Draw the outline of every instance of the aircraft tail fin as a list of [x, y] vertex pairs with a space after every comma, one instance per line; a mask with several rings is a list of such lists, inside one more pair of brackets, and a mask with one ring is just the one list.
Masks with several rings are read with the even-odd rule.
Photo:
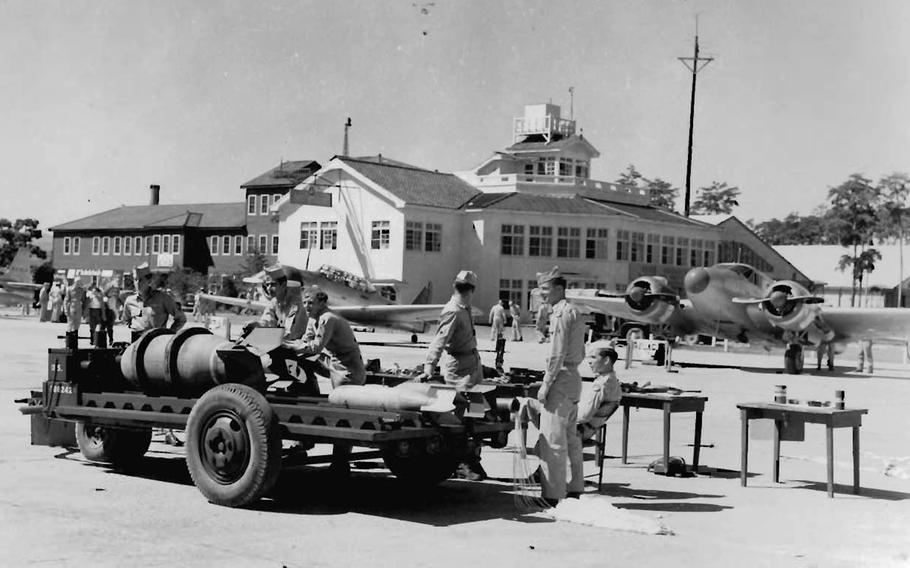
[[6, 281], [13, 282], [32, 283], [33, 277], [29, 262], [31, 254], [30, 247], [25, 247], [20, 247], [12, 261], [3, 275], [2, 279]]
[[428, 282], [426, 286], [420, 291], [411, 303], [415, 305], [428, 304], [431, 302], [432, 296], [432, 282]]

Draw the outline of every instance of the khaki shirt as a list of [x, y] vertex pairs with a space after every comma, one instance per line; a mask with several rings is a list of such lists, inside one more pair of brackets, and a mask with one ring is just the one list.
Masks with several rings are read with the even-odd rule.
[[436, 365], [440, 359], [444, 350], [455, 358], [476, 352], [477, 347], [471, 307], [463, 303], [458, 295], [454, 295], [444, 307], [441, 313], [436, 334], [430, 344], [427, 356], [426, 363], [432, 365]]
[[[559, 391], [571, 400], [579, 400], [581, 389], [581, 381], [576, 367], [584, 360], [584, 352], [585, 338], [587, 327], [576, 306], [564, 298], [553, 306], [550, 318], [551, 350], [547, 362], [544, 383], [548, 385], [552, 391]], [[560, 371], [570, 371], [561, 374]]]
[[258, 322], [261, 327], [279, 327], [284, 328], [285, 333], [284, 339], [293, 340], [299, 339], [303, 337], [308, 325], [308, 320], [306, 312], [303, 307], [300, 298], [296, 297], [289, 301], [287, 305], [281, 306], [276, 298], [272, 298], [269, 305], [263, 313]]
[[295, 350], [299, 355], [304, 356], [314, 355], [326, 350], [348, 369], [355, 369], [363, 366], [360, 349], [349, 323], [343, 318], [330, 310], [326, 310], [317, 319], [309, 318], [305, 335], [303, 336], [302, 347]]
[[124, 319], [128, 324], [132, 332], [142, 332], [152, 329], [164, 328], [171, 316], [174, 321], [170, 327], [171, 331], [178, 331], [186, 322], [186, 316], [177, 306], [175, 300], [168, 294], [159, 290], [151, 290], [147, 298], [142, 298], [138, 292], [131, 295], [124, 301]]

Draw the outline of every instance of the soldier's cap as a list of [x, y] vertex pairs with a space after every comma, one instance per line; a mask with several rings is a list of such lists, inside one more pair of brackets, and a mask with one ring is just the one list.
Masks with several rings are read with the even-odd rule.
[[134, 268], [133, 273], [133, 277], [135, 281], [139, 281], [151, 275], [151, 270], [149, 264], [145, 262]]
[[557, 266], [552, 267], [549, 271], [537, 273], [537, 281], [539, 286], [552, 281], [556, 279], [564, 279], [563, 275]]
[[287, 275], [284, 269], [284, 266], [279, 263], [272, 265], [264, 268], [266, 275], [273, 280], [276, 281], [287, 278]]
[[456, 276], [454, 281], [455, 283], [468, 284], [475, 287], [477, 286], [477, 275], [473, 271], [467, 270], [461, 270]]
[[305, 290], [304, 294], [304, 298], [316, 299], [320, 294], [327, 299], [327, 294], [320, 287], [316, 285], [311, 285]]

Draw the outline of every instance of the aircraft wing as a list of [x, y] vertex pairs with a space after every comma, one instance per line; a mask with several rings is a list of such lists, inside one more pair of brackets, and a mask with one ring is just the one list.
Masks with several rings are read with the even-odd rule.
[[389, 327], [411, 331], [423, 331], [427, 323], [437, 322], [444, 305], [439, 304], [401, 305], [391, 304], [393, 305], [330, 306], [331, 310], [348, 320], [363, 325], [371, 325], [383, 327]]
[[0, 287], [4, 288], [7, 291], [13, 293], [21, 293], [19, 294], [31, 293], [36, 290], [40, 290], [43, 285], [34, 283], [22, 282], [0, 281]]
[[903, 344], [910, 339], [910, 309], [894, 308], [823, 308], [822, 316], [827, 324], [835, 333], [835, 341], [842, 342], [854, 341], [865, 338], [887, 343], [896, 343]]
[[200, 294], [200, 299], [228, 305], [243, 307], [261, 311], [264, 310], [269, 306], [269, 302], [233, 297], [205, 294]]

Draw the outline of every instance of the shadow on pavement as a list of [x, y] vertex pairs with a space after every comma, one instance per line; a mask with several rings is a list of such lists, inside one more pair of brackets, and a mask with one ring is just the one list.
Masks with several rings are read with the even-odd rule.
[[[910, 493], [871, 488], [866, 488], [860, 487], [860, 493], [857, 495], [853, 493], [853, 488], [852, 484], [840, 484], [834, 483], [835, 498], [842, 495], [845, 496], [883, 500], [890, 501], [900, 501], [910, 499]], [[827, 492], [827, 482], [822, 482], [799, 480], [794, 481], [802, 484], [798, 488]]]
[[718, 512], [729, 509], [733, 509], [732, 506], [698, 503], [674, 503], [670, 502], [658, 503], [645, 503], [632, 502], [628, 503], [614, 503], [615, 507], [623, 509], [634, 510], [661, 511], [672, 512]]
[[668, 491], [653, 489], [636, 489], [625, 483], [616, 484], [612, 483], [604, 483], [599, 493], [607, 496], [614, 497], [633, 498], [643, 500], [677, 500], [707, 498], [717, 499], [725, 497], [725, 495], [709, 494], [703, 494], [691, 492], [673, 491]]

